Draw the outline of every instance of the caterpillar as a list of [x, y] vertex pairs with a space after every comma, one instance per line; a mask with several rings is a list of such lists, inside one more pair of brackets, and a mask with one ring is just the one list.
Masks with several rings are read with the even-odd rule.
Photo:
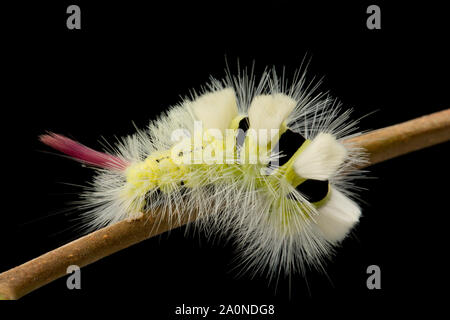
[[239, 73], [236, 77], [228, 73], [222, 81], [214, 78], [198, 93], [194, 92], [177, 105], [173, 106], [142, 130], [118, 140], [100, 153], [60, 134], [48, 133], [40, 136], [41, 142], [96, 170], [93, 180], [82, 192], [80, 203], [87, 228], [96, 229], [127, 219], [156, 214], [170, 222], [175, 222], [182, 217], [194, 221], [190, 224], [214, 237], [219, 236], [233, 240], [239, 252], [242, 270], [265, 274], [271, 279], [281, 274], [304, 273], [308, 267], [323, 269], [323, 264], [358, 222], [361, 215], [360, 207], [353, 199], [357, 188], [352, 181], [360, 174], [356, 169], [365, 159], [364, 151], [343, 141], [348, 137], [356, 135], [358, 121], [350, 120], [351, 109], [343, 110], [341, 103], [325, 93], [317, 92], [320, 81], [307, 82], [304, 69], [299, 68], [290, 83], [273, 69], [264, 72], [257, 82], [255, 74]]

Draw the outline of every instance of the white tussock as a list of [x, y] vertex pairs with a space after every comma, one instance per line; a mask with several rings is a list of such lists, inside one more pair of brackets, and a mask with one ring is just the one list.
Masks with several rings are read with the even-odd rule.
[[344, 145], [338, 142], [333, 135], [325, 133], [320, 133], [306, 148], [297, 158], [294, 163], [294, 171], [301, 177], [309, 179], [322, 180], [327, 180], [334, 174], [347, 157], [347, 150]]
[[[251, 103], [248, 112], [250, 124], [250, 128], [257, 130], [267, 130], [268, 133], [272, 130], [280, 129], [282, 124], [294, 109], [297, 103], [294, 99], [284, 94], [277, 93], [270, 95], [260, 95], [255, 97]], [[268, 141], [267, 135], [259, 134], [259, 145], [267, 145]]]
[[319, 215], [315, 218], [316, 226], [321, 232], [325, 239], [333, 243], [342, 241], [353, 227], [359, 220], [361, 213], [361, 211], [358, 205], [346, 196], [336, 189], [332, 188], [330, 192], [330, 197], [327, 202], [323, 206], [319, 208]]
[[234, 118], [238, 116], [238, 108], [237, 108], [235, 92], [232, 88], [228, 88], [221, 90], [207, 93], [201, 96], [194, 101], [188, 104], [188, 106], [192, 111], [196, 119], [202, 121], [204, 129], [219, 129], [223, 133], [225, 129], [227, 129]]

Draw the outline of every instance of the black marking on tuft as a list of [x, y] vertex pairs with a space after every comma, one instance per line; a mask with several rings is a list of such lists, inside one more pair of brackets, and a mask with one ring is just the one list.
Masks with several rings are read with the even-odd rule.
[[246, 134], [249, 128], [249, 122], [248, 117], [244, 117], [244, 118], [240, 120], [238, 127], [239, 130], [238, 131], [236, 137], [236, 148], [239, 149], [243, 144], [245, 140]]
[[[329, 191], [329, 184], [328, 180], [325, 181], [309, 179], [297, 186], [295, 189], [311, 203], [317, 202], [323, 200], [327, 195]], [[288, 193], [287, 197], [294, 200], [296, 198], [292, 195]]]
[[240, 120], [238, 128], [245, 132], [249, 129], [249, 122], [248, 117], [245, 117]]
[[[277, 153], [281, 155], [278, 159], [278, 165], [281, 166], [288, 162], [289, 160], [297, 151], [303, 144], [306, 140], [302, 135], [291, 130], [287, 129], [281, 136], [277, 144], [273, 150], [278, 149]], [[275, 164], [271, 162], [271, 165]]]

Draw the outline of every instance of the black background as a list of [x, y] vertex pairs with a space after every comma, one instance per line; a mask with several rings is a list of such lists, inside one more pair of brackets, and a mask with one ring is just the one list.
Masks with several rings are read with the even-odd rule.
[[[449, 58], [447, 17], [443, 6], [430, 4], [366, 2], [339, 4], [316, 2], [312, 5], [302, 1], [242, 4], [237, 2], [182, 4], [173, 2], [140, 4], [123, 1], [56, 1], [43, 3], [22, 3], [2, 12], [7, 26], [3, 28], [2, 123], [3, 210], [0, 225], [0, 272], [13, 267], [78, 237], [76, 214], [63, 214], [69, 202], [77, 199], [78, 187], [66, 184], [82, 185], [92, 177], [92, 172], [69, 160], [48, 153], [49, 149], [39, 143], [37, 137], [48, 130], [68, 135], [94, 148], [100, 148], [99, 137], [111, 138], [133, 133], [133, 122], [140, 128], [169, 106], [175, 104], [192, 89], [199, 89], [211, 76], [224, 77], [225, 57], [234, 71], [238, 60], [242, 66], [251, 66], [254, 60], [258, 74], [267, 66], [285, 67], [289, 75], [298, 67], [306, 53], [312, 58], [308, 76], [325, 76], [321, 89], [337, 97], [359, 117], [377, 111], [361, 121], [361, 130], [376, 129], [450, 107], [448, 91]], [[237, 277], [230, 267], [234, 254], [232, 245], [208, 243], [202, 236], [185, 236], [183, 228], [139, 244], [82, 269], [82, 289], [69, 291], [62, 278], [24, 297], [20, 302], [96, 302], [96, 310], [145, 309], [142, 318], [172, 318], [176, 306], [183, 304], [217, 306], [221, 304], [275, 304], [277, 319], [301, 318], [308, 309], [318, 317], [328, 310], [360, 315], [392, 307], [401, 312], [418, 307], [431, 312], [437, 309], [427, 307], [426, 297], [437, 297], [439, 289], [445, 287], [447, 271], [445, 265], [448, 182], [448, 147], [445, 143], [370, 167], [369, 179], [360, 181], [363, 215], [361, 222], [327, 268], [327, 275], [309, 271], [306, 281], [300, 276], [281, 280], [276, 288], [263, 278]], [[373, 3], [381, 6], [382, 30], [367, 30], [366, 7]], [[71, 3], [81, 6], [82, 30], [67, 30], [66, 9]], [[381, 267], [381, 290], [368, 290], [366, 268], [373, 263]], [[366, 306], [365, 313], [356, 310], [355, 306]]]

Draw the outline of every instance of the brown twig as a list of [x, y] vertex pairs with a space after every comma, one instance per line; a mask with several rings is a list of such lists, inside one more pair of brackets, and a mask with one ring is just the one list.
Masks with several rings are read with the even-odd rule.
[[[154, 218], [143, 217], [130, 222], [123, 221], [108, 227], [101, 229], [43, 255], [26, 263], [0, 274], [0, 299], [17, 299], [38, 288], [66, 274], [67, 267], [71, 265], [85, 266], [118, 251], [144, 240], [189, 222], [189, 221], [176, 221], [176, 223], [158, 220]], [[442, 111], [396, 125], [377, 130], [345, 141], [360, 146], [368, 151], [370, 159], [369, 164], [373, 164], [383, 161], [420, 149], [450, 140], [450, 109]]]
[[[69, 243], [10, 270], [0, 274], [0, 300], [13, 300], [18, 299], [34, 290], [59, 278], [65, 275], [68, 266], [75, 265], [82, 267], [97, 261], [107, 256], [144, 240], [190, 222], [187, 219], [168, 222], [167, 221], [147, 216], [142, 216], [141, 218], [130, 221], [125, 220], [110, 226], [98, 230]], [[194, 219], [193, 214], [190, 218]]]
[[363, 147], [367, 152], [369, 156], [369, 161], [367, 165], [372, 165], [414, 151], [450, 140], [450, 109], [438, 112], [424, 116], [392, 126], [372, 131], [366, 134], [345, 141]]

